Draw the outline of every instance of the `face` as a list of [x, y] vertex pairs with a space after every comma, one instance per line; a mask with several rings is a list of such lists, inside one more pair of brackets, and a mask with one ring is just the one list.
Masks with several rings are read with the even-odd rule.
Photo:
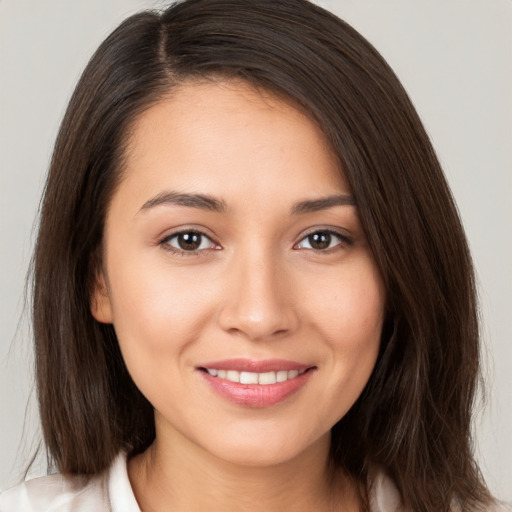
[[349, 188], [321, 131], [308, 117], [286, 103], [241, 83], [186, 84], [138, 118], [130, 135], [123, 178], [112, 199], [106, 220], [103, 269], [91, 304], [95, 319], [114, 324], [125, 363], [135, 383], [155, 408], [157, 437], [180, 435], [198, 449], [225, 460], [245, 464], [273, 464], [293, 459], [323, 440], [328, 443], [330, 428], [350, 409], [370, 377], [378, 353], [384, 306], [384, 289], [365, 237]]

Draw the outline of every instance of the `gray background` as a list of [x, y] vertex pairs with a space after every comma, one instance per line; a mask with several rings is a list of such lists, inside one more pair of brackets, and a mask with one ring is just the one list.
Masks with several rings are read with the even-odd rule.
[[[348, 21], [374, 44], [397, 72], [417, 107], [436, 148], [458, 203], [471, 245], [479, 279], [484, 324], [486, 376], [488, 387], [488, 405], [475, 424], [478, 456], [490, 487], [497, 496], [512, 501], [512, 209], [512, 2], [507, 0], [326, 0], [320, 3]], [[164, 2], [136, 0], [0, 0], [0, 419], [0, 489], [15, 483], [37, 438], [37, 411], [32, 390], [32, 362], [28, 322], [21, 316], [24, 279], [34, 240], [34, 220], [47, 166], [57, 129], [73, 87], [88, 58], [108, 33], [126, 16], [144, 8], [161, 6]], [[36, 473], [44, 471], [43, 466], [36, 466]]]

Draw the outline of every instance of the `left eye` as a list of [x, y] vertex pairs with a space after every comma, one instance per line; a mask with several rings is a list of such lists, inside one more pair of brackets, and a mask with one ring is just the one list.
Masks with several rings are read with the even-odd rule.
[[310, 234], [303, 238], [296, 247], [299, 248], [318, 250], [320, 251], [329, 249], [348, 241], [343, 236], [333, 232], [329, 231], [317, 231]]
[[214, 249], [217, 245], [204, 234], [196, 231], [186, 231], [184, 232], [177, 233], [166, 238], [162, 243], [169, 246], [174, 249], [187, 252], [190, 252], [208, 249]]

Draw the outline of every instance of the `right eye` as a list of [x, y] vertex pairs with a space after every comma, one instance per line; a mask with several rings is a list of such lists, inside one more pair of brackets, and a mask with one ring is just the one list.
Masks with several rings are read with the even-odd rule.
[[212, 249], [217, 249], [219, 246], [203, 233], [196, 231], [188, 230], [190, 231], [182, 231], [166, 237], [160, 242], [164, 247], [176, 252], [189, 253], [194, 253], [205, 250]]

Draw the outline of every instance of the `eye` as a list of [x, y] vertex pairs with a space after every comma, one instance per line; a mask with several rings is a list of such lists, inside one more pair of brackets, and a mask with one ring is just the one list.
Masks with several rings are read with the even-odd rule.
[[160, 243], [167, 249], [179, 252], [194, 252], [211, 249], [217, 249], [219, 246], [203, 233], [191, 230], [189, 231], [184, 231], [172, 234], [163, 239]]
[[342, 244], [349, 245], [351, 244], [351, 240], [345, 236], [335, 232], [327, 230], [320, 230], [309, 234], [302, 239], [296, 246], [296, 248], [303, 249], [310, 249], [318, 251], [324, 251], [335, 247]]

